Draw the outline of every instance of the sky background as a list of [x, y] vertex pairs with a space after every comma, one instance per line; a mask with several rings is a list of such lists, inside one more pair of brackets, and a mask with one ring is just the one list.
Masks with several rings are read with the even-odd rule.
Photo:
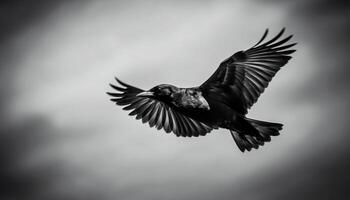
[[[303, 0], [289, 1], [266, 0], [260, 1], [235, 1], [26, 1], [21, 3], [3, 0], [0, 4], [0, 167], [0, 199], [56, 200], [79, 199], [123, 200], [140, 199], [144, 200], [221, 199], [253, 200], [258, 199], [332, 199], [349, 198], [350, 169], [350, 138], [348, 128], [350, 91], [349, 67], [350, 1]], [[247, 49], [258, 41], [266, 28], [270, 28], [270, 38], [284, 27], [287, 34], [294, 34], [292, 41], [298, 43], [292, 59], [275, 77], [269, 87], [249, 112], [248, 117], [285, 124], [280, 135], [258, 150], [243, 154], [239, 151], [227, 130], [215, 130], [205, 137], [193, 138], [181, 138], [149, 127], [134, 119], [111, 102], [105, 92], [110, 90], [107, 83], [114, 83], [114, 75], [126, 82], [144, 89], [148, 89], [160, 83], [169, 83], [182, 87], [200, 86], [214, 71], [220, 62], [237, 51]]]

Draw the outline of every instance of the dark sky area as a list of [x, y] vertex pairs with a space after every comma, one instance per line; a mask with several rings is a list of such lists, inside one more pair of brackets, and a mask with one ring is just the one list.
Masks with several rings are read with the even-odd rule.
[[[272, 0], [238, 1], [116, 1], [112, 2], [92, 1], [1, 1], [0, 6], [0, 127], [0, 199], [9, 200], [83, 199], [120, 200], [140, 199], [144, 200], [191, 199], [211, 200], [298, 199], [346, 199], [350, 197], [348, 186], [350, 179], [349, 167], [350, 137], [348, 133], [350, 89], [349, 69], [350, 1], [309, 0], [283, 1]], [[283, 133], [257, 151], [242, 154], [236, 147], [227, 130], [216, 130], [204, 137], [194, 138], [179, 138], [151, 128], [135, 120], [110, 102], [105, 92], [115, 76], [128, 83], [147, 89], [159, 83], [170, 83], [183, 87], [198, 85], [211, 75], [222, 60], [239, 50], [247, 49], [259, 39], [266, 28], [270, 29], [271, 37], [285, 26], [287, 34], [294, 34], [293, 41], [298, 42], [293, 58], [277, 75], [247, 116], [263, 120], [285, 123]]]

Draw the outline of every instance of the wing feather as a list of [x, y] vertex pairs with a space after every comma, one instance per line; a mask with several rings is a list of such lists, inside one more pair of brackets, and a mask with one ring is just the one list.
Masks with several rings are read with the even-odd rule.
[[293, 35], [282, 38], [285, 31], [284, 27], [278, 34], [268, 41], [264, 42], [268, 33], [268, 30], [265, 31], [261, 39], [252, 47], [245, 51], [240, 51], [223, 61], [218, 68], [209, 79], [200, 86], [200, 89], [205, 92], [211, 91], [217, 92], [217, 95], [224, 96], [225, 103], [242, 114], [246, 114], [248, 109], [253, 105], [264, 91], [273, 77], [291, 58], [290, 54], [294, 53], [295, 49], [289, 49], [297, 44], [296, 43], [286, 44], [291, 39]]
[[150, 127], [152, 127], [156, 125], [156, 118], [159, 108], [159, 102], [156, 102], [154, 106], [149, 115], [149, 123]]
[[173, 126], [172, 123], [173, 123], [171, 118], [171, 114], [167, 108], [165, 107], [166, 108], [162, 108], [164, 109], [163, 122], [162, 121], [163, 125], [163, 126], [166, 132], [169, 133], [173, 130]]

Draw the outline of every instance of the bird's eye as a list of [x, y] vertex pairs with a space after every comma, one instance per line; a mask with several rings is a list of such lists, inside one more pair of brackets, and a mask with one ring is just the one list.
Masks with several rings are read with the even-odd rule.
[[156, 87], [155, 87], [150, 90], [151, 91], [155, 93], [160, 93], [160, 88]]

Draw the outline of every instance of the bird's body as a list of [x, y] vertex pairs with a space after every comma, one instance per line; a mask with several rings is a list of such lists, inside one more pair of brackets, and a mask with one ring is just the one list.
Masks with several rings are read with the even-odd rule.
[[[247, 120], [244, 115], [239, 113], [235, 110], [226, 104], [223, 96], [219, 95], [211, 95], [214, 93], [210, 92], [202, 91], [202, 89], [198, 87], [192, 88], [178, 88], [174, 86], [170, 86], [174, 89], [170, 96], [166, 99], [159, 99], [166, 103], [173, 109], [179, 113], [182, 113], [192, 119], [199, 121], [216, 128], [224, 128], [241, 132], [245, 132], [245, 130], [254, 129], [249, 123], [243, 123]], [[252, 131], [250, 131], [253, 135]]]
[[175, 86], [167, 84], [161, 84], [147, 91], [142, 90], [117, 80], [122, 87], [111, 85], [114, 89], [122, 93], [108, 93], [118, 105], [126, 105], [125, 110], [133, 110], [129, 115], [136, 115], [136, 119], [142, 119], [142, 122], [149, 122], [151, 127], [155, 126], [159, 129], [163, 128], [167, 132], [173, 132], [178, 136], [194, 136], [205, 135], [213, 129], [222, 128], [229, 129], [236, 143], [241, 151], [250, 150], [258, 147], [271, 140], [271, 136], [278, 135], [282, 128], [282, 124], [261, 121], [250, 119], [246, 117], [247, 111], [257, 100], [260, 95], [268, 85], [269, 82], [279, 69], [288, 62], [291, 57], [287, 56], [296, 50], [287, 50], [296, 44], [283, 45], [291, 38], [291, 36], [279, 41], [277, 41], [283, 33], [284, 28], [279, 34], [267, 42], [260, 44], [266, 37], [267, 31], [256, 45], [246, 51], [239, 51], [222, 62], [218, 68], [210, 78], [201, 85], [197, 87], [187, 88], [179, 88]]
[[220, 102], [220, 98], [216, 98], [219, 96], [211, 96], [210, 93], [205, 93], [198, 87], [193, 88], [177, 88], [175, 92], [173, 92], [170, 98], [167, 102], [173, 109], [188, 116], [193, 119], [203, 122], [210, 125], [214, 127], [218, 127], [227, 128], [223, 126], [228, 126], [228, 123], [232, 121], [238, 114], [222, 102]]

